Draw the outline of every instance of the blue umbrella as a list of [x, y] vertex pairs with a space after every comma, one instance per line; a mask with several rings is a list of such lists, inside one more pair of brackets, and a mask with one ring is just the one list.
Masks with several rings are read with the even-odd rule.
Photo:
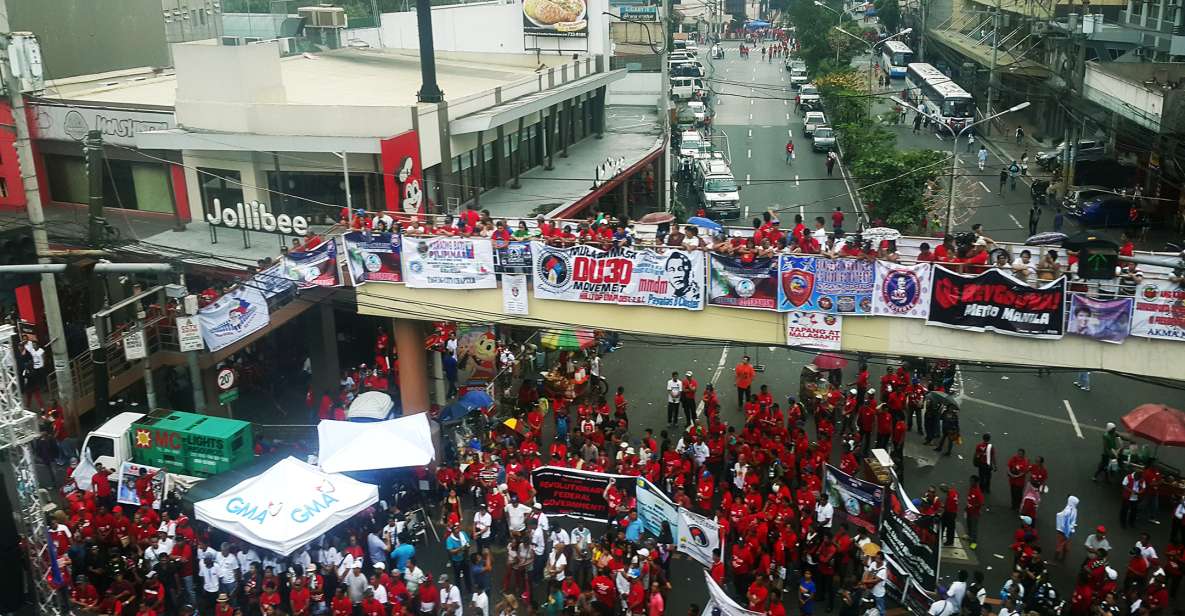
[[722, 230], [722, 225], [714, 220], [702, 217], [692, 217], [687, 220], [687, 223], [698, 227], [712, 231], [714, 233]]
[[479, 407], [469, 407], [457, 401], [443, 408], [436, 419], [443, 424], [459, 420], [478, 408]]
[[484, 390], [471, 390], [459, 398], [457, 402], [465, 406], [471, 410], [488, 407], [492, 405], [494, 401]]
[[769, 27], [771, 25], [770, 22], [761, 20], [753, 20], [746, 23], [745, 26], [748, 29], [753, 29]]

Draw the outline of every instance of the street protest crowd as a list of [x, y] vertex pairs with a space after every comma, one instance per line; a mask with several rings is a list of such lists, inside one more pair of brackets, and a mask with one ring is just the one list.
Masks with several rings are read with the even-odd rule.
[[[844, 383], [840, 370], [830, 368], [810, 391], [784, 397], [760, 383], [748, 356], [734, 367], [736, 397], [699, 384], [692, 372], [674, 373], [667, 384], [668, 424], [657, 429], [631, 422], [631, 403], [623, 387], [607, 397], [564, 399], [524, 381], [512, 413], [523, 429], [485, 431], [434, 470], [415, 469], [434, 517], [441, 522], [446, 566], [433, 570], [419, 560], [435, 547], [409, 533], [409, 501], [384, 489], [385, 500], [286, 557], [257, 548], [188, 517], [172, 494], [155, 509], [150, 490], [142, 490], [140, 508], [115, 504], [109, 470], [95, 476], [91, 490], [71, 492], [50, 525], [56, 559], [50, 580], [78, 614], [157, 616], [161, 614], [391, 616], [663, 615], [672, 594], [689, 590], [672, 581], [671, 566], [679, 551], [670, 528], [647, 533], [634, 498], [610, 481], [602, 495], [612, 514], [604, 526], [547, 514], [531, 483], [531, 471], [544, 466], [646, 478], [679, 506], [716, 520], [721, 537], [707, 572], [744, 609], [771, 616], [793, 613], [885, 614], [900, 597], [891, 596], [892, 562], [876, 529], [853, 524], [843, 503], [833, 503], [823, 482], [828, 464], [856, 477], [871, 449], [887, 449], [901, 470], [904, 441], [916, 429], [926, 444], [947, 455], [962, 441], [956, 404], [948, 403], [954, 368], [948, 363], [892, 366], [876, 381], [861, 364], [852, 383]], [[986, 588], [982, 571], [958, 571], [929, 606], [930, 614], [1075, 615], [1170, 614], [1179, 590], [1185, 553], [1185, 503], [1174, 503], [1170, 544], [1155, 547], [1145, 533], [1133, 546], [1112, 546], [1098, 520], [1080, 520], [1092, 532], [1082, 541], [1075, 496], [1057, 516], [1036, 514], [1048, 476], [1041, 459], [1021, 450], [1001, 466], [1019, 522], [1012, 544], [1012, 577], [1000, 588]], [[979, 516], [989, 503], [998, 457], [988, 434], [976, 446], [967, 486], [933, 486], [912, 503], [921, 533], [950, 543], [963, 516], [971, 549], [976, 547]], [[1118, 482], [1125, 525], [1136, 523], [1136, 511], [1150, 505], [1151, 466], [1109, 426], [1096, 478]], [[1074, 588], [1055, 588], [1046, 575], [1050, 565], [1080, 567]], [[1046, 560], [1038, 539], [1054, 523], [1058, 549]], [[349, 395], [375, 386], [375, 378], [342, 381]], [[390, 348], [379, 345], [380, 378], [391, 376]]]

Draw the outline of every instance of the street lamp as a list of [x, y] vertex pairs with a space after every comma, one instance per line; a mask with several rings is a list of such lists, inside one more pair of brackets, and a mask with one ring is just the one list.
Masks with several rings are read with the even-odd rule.
[[869, 64], [868, 73], [869, 95], [867, 109], [868, 114], [871, 118], [872, 112], [872, 95], [874, 94], [873, 83], [873, 68], [875, 56], [875, 47], [889, 40], [909, 34], [913, 28], [907, 28], [897, 33], [883, 38], [873, 43], [855, 35], [835, 25], [836, 30], [869, 47]]
[[938, 125], [946, 129], [952, 136], [951, 163], [944, 233], [948, 235], [951, 231], [955, 185], [955, 175], [957, 171], [957, 163], [958, 141], [966, 132], [975, 126], [988, 122], [1003, 115], [1022, 110], [1030, 106], [1031, 102], [1025, 101], [1007, 109], [970, 123], [957, 132], [950, 126], [942, 122], [940, 117], [936, 118], [927, 113], [920, 108], [909, 103], [894, 95], [891, 100], [905, 108], [911, 109], [920, 114], [928, 117]]
[[[837, 23], [836, 28], [844, 19], [844, 14], [836, 10], [819, 0], [814, 0], [813, 4], [818, 7], [822, 8], [836, 15], [837, 17]], [[836, 51], [836, 62], [838, 63], [840, 55], [838, 48]]]

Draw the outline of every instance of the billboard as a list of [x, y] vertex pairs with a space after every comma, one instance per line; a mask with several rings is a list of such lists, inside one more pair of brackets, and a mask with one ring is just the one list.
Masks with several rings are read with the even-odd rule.
[[587, 5], [585, 0], [523, 0], [522, 16], [524, 34], [539, 36], [570, 37], [586, 37], [588, 33]]
[[416, 131], [410, 130], [396, 136], [380, 141], [380, 154], [383, 177], [386, 210], [411, 215], [423, 214], [426, 201], [418, 136]]

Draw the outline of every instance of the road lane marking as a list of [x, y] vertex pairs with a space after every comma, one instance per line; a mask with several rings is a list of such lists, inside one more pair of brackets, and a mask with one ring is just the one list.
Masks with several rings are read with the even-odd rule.
[[745, 179], [746, 185], [748, 185], [751, 183], [750, 174], [746, 174], [746, 178]]
[[1081, 439], [1085, 438], [1082, 432], [1074, 412], [1068, 400], [1063, 400], [1063, 402], [1072, 425], [1077, 437]]
[[[722, 351], [721, 355], [710, 382], [714, 387], [723, 372], [727, 360], [729, 348], [725, 347]], [[703, 411], [704, 403], [702, 399], [697, 404], [696, 412], [697, 418]]]
[[748, 205], [746, 205], [744, 211], [744, 218], [748, 219], [749, 215], [750, 209]]
[[752, 105], [753, 105], [755, 101], [754, 99], [750, 99], [751, 106]]
[[795, 185], [796, 187], [800, 186], [799, 180], [799, 176], [797, 175], [795, 175]]
[[750, 148], [748, 151], [747, 149], [747, 157], [750, 158], [752, 157], [752, 153]]
[[991, 191], [982, 181], [978, 181], [978, 183], [985, 192], [991, 193]]
[[799, 216], [803, 218], [805, 221], [805, 208], [803, 205], [799, 205]]
[[749, 115], [749, 120], [751, 121], [753, 119], [753, 115], [751, 112]]
[[790, 115], [788, 112], [786, 115], [786, 120], [789, 121], [790, 119]]
[[[971, 396], [964, 396], [964, 400], [1030, 417], [1060, 423], [1064, 425], [1074, 425], [1067, 419], [1063, 419], [1059, 417], [1054, 417], [1039, 413], [997, 403], [981, 399]], [[1106, 431], [1101, 427], [1086, 424], [1085, 429], [1101, 432]]]
[[788, 100], [783, 100], [784, 105], [788, 106]]
[[1015, 218], [1015, 216], [1010, 213], [1008, 215], [1010, 219], [1014, 222], [1018, 228], [1023, 228], [1023, 227], [1019, 221]]
[[792, 138], [793, 137], [793, 133], [792, 129], [788, 129], [788, 136]]
[[751, 138], [752, 138], [752, 129], [749, 129], [748, 132], [748, 137]]

